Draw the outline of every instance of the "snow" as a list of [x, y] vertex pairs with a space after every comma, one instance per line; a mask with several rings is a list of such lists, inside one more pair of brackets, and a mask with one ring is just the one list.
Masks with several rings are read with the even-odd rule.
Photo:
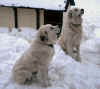
[[[52, 86], [47, 88], [50, 89], [99, 89], [100, 85], [99, 86], [100, 80], [100, 68], [94, 64], [85, 64], [76, 62], [76, 61], [67, 55], [64, 54], [64, 53], [58, 45], [55, 46], [56, 52], [52, 62], [51, 63], [49, 67], [49, 76], [51, 80]], [[27, 41], [21, 38], [20, 38], [13, 36], [10, 35], [6, 33], [2, 33], [1, 35], [0, 33], [0, 43], [1, 41], [0, 48], [1, 46], [0, 51], [1, 55], [0, 56], [0, 80], [3, 80], [1, 81], [0, 82], [0, 89], [2, 89], [4, 86], [8, 81], [11, 75], [11, 70], [16, 60], [27, 50], [30, 45]], [[29, 86], [25, 86], [17, 85], [16, 83], [12, 82], [8, 83], [10, 84], [4, 89], [44, 89], [37, 84], [33, 84]], [[91, 50], [88, 49], [89, 51], [93, 51], [95, 49], [99, 52], [95, 47], [93, 49], [92, 47], [94, 46], [90, 47]], [[91, 57], [88, 55], [87, 53], [88, 57]], [[96, 43], [98, 40], [95, 42]]]
[[84, 21], [83, 22], [83, 27], [86, 37], [86, 38], [90, 38], [94, 36], [96, 33], [96, 37], [100, 37], [100, 7], [99, 3], [100, 5], [100, 0], [75, 0], [76, 4], [76, 6], [84, 9], [85, 11], [85, 13], [83, 17]]
[[[51, 86], [46, 89], [99, 89], [100, 87], [100, 67], [99, 69], [100, 62], [99, 58], [100, 58], [99, 54], [100, 52], [100, 39], [96, 37], [92, 38], [88, 38], [90, 39], [82, 43], [81, 47], [81, 51], [82, 63], [79, 63], [77, 62], [69, 56], [65, 54], [59, 46], [57, 43], [55, 46], [55, 50], [56, 52], [52, 62], [51, 63], [49, 67], [49, 75], [52, 86]], [[14, 64], [23, 53], [29, 48], [30, 44], [28, 41], [27, 36], [28, 35], [32, 39], [34, 38], [37, 32], [36, 30], [30, 29], [26, 28], [28, 29], [23, 28], [22, 31], [23, 32], [18, 32], [17, 29], [12, 29], [14, 30], [10, 33], [5, 31], [3, 34], [1, 31], [0, 36], [0, 57], [0, 80], [3, 80], [1, 81], [0, 82], [0, 89], [44, 89], [39, 85], [35, 83], [31, 84], [33, 85], [27, 86], [19, 85], [14, 82], [10, 81], [11, 73], [12, 68]], [[33, 34], [31, 37], [30, 33]], [[9, 83], [6, 87], [6, 85], [9, 82]]]
[[0, 27], [0, 33], [8, 33], [9, 31], [7, 27]]
[[[65, 5], [64, 1], [66, 0], [53, 0], [55, 1], [51, 0], [0, 0], [0, 5], [3, 6], [1, 5], [6, 6], [11, 6], [20, 7], [24, 7], [37, 8], [47, 9], [52, 10], [64, 10]], [[52, 4], [52, 2], [53, 2], [53, 3]]]
[[[69, 56], [64, 53], [59, 46], [59, 45], [56, 44], [55, 46], [56, 52], [52, 62], [51, 63], [49, 67], [49, 73], [50, 81], [52, 85], [53, 86], [46, 88], [49, 89], [99, 89], [100, 85], [100, 70], [99, 66], [96, 65], [92, 63], [84, 64], [86, 63], [79, 63], [77, 62]], [[23, 53], [28, 49], [30, 45], [25, 39], [19, 38], [15, 36], [12, 36], [6, 33], [0, 33], [0, 43], [1, 41], [0, 48], [1, 46], [0, 51], [0, 80], [3, 80], [1, 81], [0, 82], [0, 89], [3, 89], [4, 86], [9, 80], [9, 79], [11, 76], [11, 70], [14, 64]], [[22, 86], [17, 84], [13, 82], [10, 82], [4, 89], [45, 89], [38, 85], [39, 84], [33, 83], [32, 85], [28, 86]], [[88, 45], [91, 45], [90, 50], [87, 46], [88, 49], [86, 50], [93, 51], [95, 48], [95, 52], [96, 51], [99, 53], [98, 49], [94, 47], [90, 44]], [[88, 58], [93, 58], [88, 55], [87, 53], [87, 55]], [[98, 40], [94, 42], [98, 42]], [[100, 45], [100, 42], [99, 43]]]
[[87, 62], [90, 63], [95, 64], [100, 66], [100, 54], [99, 56], [100, 52], [100, 38], [96, 38], [98, 37], [94, 38], [88, 40], [81, 45], [81, 56], [83, 60], [83, 61], [87, 63]]
[[25, 27], [21, 28], [20, 27], [21, 31], [19, 33], [18, 29], [14, 29], [13, 27], [12, 32], [9, 32], [9, 34], [15, 36], [20, 37], [29, 41], [30, 43], [36, 35], [37, 32], [36, 29], [30, 28], [25, 28], [27, 27], [23, 28]]
[[0, 27], [0, 33], [6, 33], [12, 36], [16, 36], [17, 37], [22, 38], [29, 41], [30, 43], [36, 35], [37, 32], [36, 29], [25, 27], [20, 28], [21, 31], [17, 31], [20, 29], [12, 28], [12, 30], [13, 31], [9, 32], [9, 28], [5, 27]]

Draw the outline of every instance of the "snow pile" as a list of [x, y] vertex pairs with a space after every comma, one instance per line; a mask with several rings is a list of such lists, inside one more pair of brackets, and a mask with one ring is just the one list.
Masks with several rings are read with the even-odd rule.
[[37, 31], [36, 29], [30, 28], [24, 27], [26, 28], [20, 28], [21, 31], [17, 31], [20, 29], [12, 28], [12, 30], [13, 31], [9, 32], [9, 29], [5, 27], [0, 27], [0, 33], [6, 33], [10, 35], [24, 39], [29, 41], [30, 43], [33, 39], [34, 38], [35, 38]]
[[19, 33], [18, 29], [12, 29], [12, 32], [8, 33], [11, 35], [18, 37], [20, 37], [29, 41], [30, 43], [33, 39], [34, 38], [35, 38], [37, 31], [36, 29], [28, 28], [21, 28], [21, 31]]
[[94, 38], [89, 40], [88, 40], [81, 45], [81, 56], [83, 60], [82, 61], [86, 63], [92, 63], [100, 66], [100, 54], [99, 56], [100, 52], [100, 38]]
[[36, 29], [30, 28], [24, 27], [26, 28], [20, 28], [21, 31], [17, 31], [20, 29], [12, 28], [12, 30], [13, 31], [9, 32], [9, 29], [5, 27], [0, 27], [0, 33], [6, 33], [13, 36], [25, 39], [29, 41], [30, 43], [33, 39], [34, 38], [35, 38], [37, 31]]
[[[60, 45], [56, 45], [55, 48], [56, 52], [52, 62], [51, 63], [49, 67], [49, 73], [50, 81], [52, 85], [46, 89], [99, 89], [100, 87], [100, 68], [97, 66], [93, 64], [88, 63], [88, 64], [79, 63], [77, 62], [73, 59], [67, 55], [64, 54], [64, 53], [59, 46]], [[0, 53], [0, 89], [3, 89], [4, 86], [8, 81], [11, 75], [11, 70], [15, 62], [27, 49], [30, 45], [29, 44], [27, 41], [17, 37], [6, 35], [8, 34], [0, 34]], [[28, 86], [17, 85], [16, 83], [12, 82], [11, 81], [5, 89], [45, 89], [40, 86], [40, 85], [33, 83], [32, 85]], [[92, 46], [87, 46], [90, 47], [92, 51], [96, 49], [97, 51], [98, 49], [94, 47], [92, 50]], [[90, 58], [91, 58], [90, 55], [87, 54], [87, 57]], [[87, 44], [90, 45], [92, 44]], [[98, 42], [97, 40], [96, 42]], [[87, 50], [89, 50], [88, 48]]]
[[77, 7], [82, 8], [86, 11], [85, 12], [83, 18], [84, 22], [83, 20], [83, 29], [85, 34], [84, 34], [87, 40], [88, 39], [95, 37], [93, 36], [96, 35], [98, 37], [100, 37], [100, 33], [99, 35], [100, 31], [99, 33], [100, 27], [100, 4], [99, 6], [100, 2], [99, 0], [85, 0], [87, 1], [83, 0], [75, 0], [76, 4]]
[[100, 38], [100, 27], [99, 27], [97, 28], [96, 28], [94, 32], [96, 36], [96, 38]]
[[17, 56], [18, 58], [20, 53], [21, 55], [26, 49], [27, 48], [29, 47], [29, 43], [27, 41], [20, 38], [14, 37], [15, 36], [10, 36], [7, 34], [2, 34], [4, 33], [0, 34], [0, 62], [1, 64], [6, 62], [11, 61], [13, 62]]
[[7, 6], [11, 6], [20, 7], [24, 7], [37, 8], [47, 9], [52, 10], [64, 10], [65, 4], [67, 4], [63, 2], [66, 0], [54, 0], [56, 1], [50, 0], [0, 0], [0, 5]]
[[9, 31], [7, 27], [0, 27], [0, 33], [8, 33]]

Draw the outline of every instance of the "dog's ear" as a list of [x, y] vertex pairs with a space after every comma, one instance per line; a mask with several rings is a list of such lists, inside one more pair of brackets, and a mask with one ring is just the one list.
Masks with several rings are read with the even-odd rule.
[[45, 31], [43, 31], [40, 35], [40, 40], [44, 42], [48, 41], [48, 33]]
[[71, 9], [68, 13], [68, 15], [71, 19], [72, 17], [72, 11]]

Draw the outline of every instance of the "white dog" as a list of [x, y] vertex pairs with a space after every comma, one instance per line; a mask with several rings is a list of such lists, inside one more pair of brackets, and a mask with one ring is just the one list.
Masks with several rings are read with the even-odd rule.
[[33, 41], [31, 46], [23, 55], [16, 63], [14, 66], [12, 71], [14, 80], [19, 84], [27, 84], [32, 82], [32, 79], [33, 81], [36, 76], [37, 78], [38, 80], [38, 77], [40, 77], [40, 81], [43, 86], [46, 87], [50, 85], [48, 77], [48, 66], [51, 61], [54, 54], [54, 48], [53, 46], [56, 42], [57, 38], [57, 34], [59, 30], [58, 26], [53, 26], [49, 24], [41, 26], [38, 32], [35, 40]]
[[80, 45], [82, 37], [82, 32], [83, 34], [82, 29], [82, 16], [84, 13], [84, 9], [75, 8], [71, 9], [70, 9], [67, 14], [67, 11], [64, 19], [65, 20], [63, 24], [62, 31], [61, 35], [59, 39], [59, 43], [64, 51], [77, 61], [81, 61], [80, 58]]

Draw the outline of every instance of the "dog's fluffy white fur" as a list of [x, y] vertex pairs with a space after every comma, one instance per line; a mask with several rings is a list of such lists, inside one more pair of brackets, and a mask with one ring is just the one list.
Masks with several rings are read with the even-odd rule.
[[64, 51], [77, 61], [81, 61], [80, 56], [80, 45], [82, 37], [82, 32], [83, 34], [82, 29], [82, 16], [84, 13], [84, 9], [74, 8], [71, 9], [70, 8], [68, 12], [66, 12], [63, 25], [62, 30], [62, 31], [61, 35], [59, 39], [59, 43]]
[[[15, 64], [12, 71], [14, 81], [18, 83], [19, 84], [26, 84], [32, 82], [32, 78], [33, 79], [36, 77], [40, 77], [40, 79], [39, 79], [41, 84], [46, 87], [50, 85], [48, 77], [48, 66], [51, 61], [54, 54], [54, 50], [53, 46], [56, 42], [57, 38], [57, 33], [59, 29], [58, 26], [53, 26], [49, 24], [41, 26], [37, 34], [36, 39], [32, 42], [31, 46], [22, 56]], [[40, 76], [37, 76], [38, 75]]]

